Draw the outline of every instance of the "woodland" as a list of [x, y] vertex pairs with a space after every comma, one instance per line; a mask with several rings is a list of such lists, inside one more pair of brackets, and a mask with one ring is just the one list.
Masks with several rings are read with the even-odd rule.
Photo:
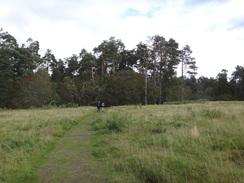
[[[29, 38], [24, 45], [18, 45], [17, 39], [6, 31], [0, 28], [0, 108], [25, 108], [49, 106], [86, 106], [95, 105], [98, 100], [105, 102], [106, 106], [117, 105], [132, 105], [162, 104], [166, 102], [193, 100], [208, 100], [212, 101], [223, 100], [244, 100], [244, 66], [237, 65], [230, 78], [227, 77], [228, 69], [222, 69], [220, 73], [216, 73], [216, 78], [209, 78], [202, 76], [196, 79], [197, 69], [196, 59], [192, 57], [192, 51], [189, 45], [179, 48], [179, 44], [172, 38], [167, 40], [162, 36], [157, 35], [148, 37], [146, 43], [140, 42], [132, 50], [128, 50], [120, 39], [112, 37], [93, 48], [93, 52], [89, 52], [83, 48], [79, 53], [63, 59], [57, 59], [50, 49], [47, 49], [45, 54], [41, 56], [39, 42]], [[181, 74], [177, 77], [177, 68], [181, 67]]]

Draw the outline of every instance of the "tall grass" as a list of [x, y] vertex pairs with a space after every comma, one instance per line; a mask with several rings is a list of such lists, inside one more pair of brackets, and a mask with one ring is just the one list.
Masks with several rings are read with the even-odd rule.
[[63, 136], [65, 132], [78, 123], [79, 123], [82, 118], [94, 109], [87, 107], [85, 108], [73, 108], [51, 109], [10, 110], [1, 110], [0, 113], [0, 182], [30, 182], [32, 183], [37, 181], [37, 168], [43, 160], [45, 154], [49, 152], [54, 146], [56, 141]]
[[[150, 182], [154, 183], [165, 182], [244, 182], [244, 102], [204, 102], [206, 103], [176, 105], [146, 106], [141, 107], [136, 106], [114, 107], [107, 112], [107, 118], [100, 118], [93, 123], [93, 127], [99, 124], [101, 128], [92, 128], [97, 132], [94, 137], [94, 146], [93, 153], [95, 157], [103, 161], [107, 162], [109, 167], [116, 173], [115, 182], [124, 182], [122, 177], [126, 177], [126, 182]], [[117, 131], [109, 130], [106, 125], [111, 121], [124, 130]], [[107, 129], [107, 133], [99, 133], [105, 129]]]

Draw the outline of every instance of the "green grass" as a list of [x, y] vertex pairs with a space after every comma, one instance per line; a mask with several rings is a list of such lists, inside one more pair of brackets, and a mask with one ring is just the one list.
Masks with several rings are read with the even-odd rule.
[[244, 182], [244, 102], [205, 102], [205, 103], [153, 106], [133, 106], [115, 107], [111, 108], [92, 123], [92, 130], [97, 131], [93, 138], [93, 155], [99, 160], [107, 163], [111, 176], [112, 182], [178, 182]]
[[0, 182], [11, 182], [21, 183], [19, 182], [32, 183], [38, 181], [37, 169], [46, 157], [44, 156], [53, 149], [58, 139], [59, 139], [71, 128], [79, 123], [83, 117], [90, 113], [94, 109], [87, 107], [85, 108], [73, 108], [51, 109], [46, 110], [44, 109], [16, 110], [1, 110], [0, 113]]
[[[52, 150], [56, 147], [58, 142], [68, 130], [75, 126], [78, 134], [83, 126], [82, 119], [87, 119], [86, 124], [93, 120], [91, 124], [92, 136], [82, 147], [88, 148], [93, 156], [86, 156], [87, 161], [92, 169], [111, 182], [128, 183], [150, 182], [154, 183], [163, 182], [229, 182], [244, 182], [244, 102], [210, 102], [206, 102], [162, 105], [110, 107], [103, 113], [94, 113], [94, 108], [87, 107], [79, 108], [59, 108], [16, 110], [0, 110], [0, 182], [19, 183], [33, 183], [38, 182], [38, 170], [47, 160], [48, 155], [60, 157], [49, 162], [59, 162], [58, 167], [62, 165], [61, 171], [55, 175], [61, 179], [63, 175], [67, 179], [73, 175], [68, 172], [69, 164], [65, 164], [71, 159], [75, 160], [77, 151], [69, 156], [62, 154], [56, 154]], [[65, 147], [76, 148], [69, 142], [69, 138], [65, 138]]]

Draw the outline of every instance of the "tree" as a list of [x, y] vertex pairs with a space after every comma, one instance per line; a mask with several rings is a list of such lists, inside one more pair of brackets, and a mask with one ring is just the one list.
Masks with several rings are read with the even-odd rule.
[[180, 53], [179, 55], [181, 63], [181, 76], [183, 81], [184, 75], [185, 73], [189, 74], [191, 76], [195, 76], [197, 73], [197, 68], [195, 58], [191, 56], [192, 52], [189, 45], [186, 45], [181, 51], [180, 49]]
[[78, 74], [79, 68], [80, 67], [79, 64], [79, 57], [76, 55], [74, 54], [70, 57], [65, 59], [65, 64], [67, 67], [65, 70], [65, 75], [69, 77], [74, 80], [75, 76], [79, 75]]
[[98, 65], [101, 72], [102, 78], [104, 74], [106, 69], [109, 68], [110, 68], [111, 73], [115, 73], [118, 68], [119, 64], [121, 60], [121, 53], [124, 49], [125, 47], [121, 40], [117, 39], [116, 41], [115, 37], [109, 37], [111, 38], [107, 41], [103, 41], [98, 47], [94, 48], [94, 52], [98, 60]]
[[28, 76], [33, 73], [33, 70], [36, 69], [36, 64], [33, 62], [30, 50], [28, 48], [22, 47], [20, 48], [16, 48], [16, 50], [13, 55], [15, 59], [15, 62], [13, 66], [14, 76], [15, 74], [15, 80], [17, 80]]
[[82, 49], [79, 55], [80, 60], [81, 58], [79, 65], [79, 69], [78, 71], [79, 75], [83, 81], [87, 81], [92, 80], [93, 84], [94, 82], [95, 67], [96, 65], [95, 60], [96, 60], [95, 56], [91, 53], [88, 53], [85, 49]]
[[39, 42], [37, 41], [33, 41], [30, 37], [27, 41], [27, 42], [29, 45], [28, 44], [27, 48], [30, 52], [31, 53], [31, 57], [30, 55], [33, 64], [34, 64], [36, 68], [40, 66], [42, 60], [41, 59], [41, 55], [40, 57], [39, 50], [40, 49]]
[[[192, 96], [191, 94], [190, 98], [187, 99], [192, 100], [196, 99], [197, 84], [197, 78], [196, 80], [195, 76], [191, 76], [190, 78], [186, 78], [185, 82], [184, 83], [185, 87], [190, 88], [192, 93]], [[182, 85], [182, 80], [180, 77], [181, 81], [181, 87]], [[184, 95], [183, 97], [185, 98]]]
[[62, 82], [64, 77], [65, 77], [65, 66], [63, 60], [59, 59], [60, 60], [56, 62], [56, 61], [51, 64], [51, 68], [52, 72], [51, 77], [53, 82], [57, 83], [61, 83]]
[[155, 83], [157, 75], [160, 75], [158, 76], [159, 90], [159, 104], [163, 103], [162, 102], [163, 91], [162, 83], [165, 82], [174, 75], [175, 75], [175, 71], [176, 67], [179, 63], [179, 56], [178, 43], [173, 39], [168, 40], [170, 41], [166, 41], [164, 37], [157, 35], [153, 37], [151, 37], [152, 51], [154, 62], [153, 66], [154, 80]]
[[143, 88], [144, 78], [143, 74], [136, 73], [130, 70], [125, 70], [127, 71], [123, 71], [117, 72], [109, 77], [107, 81], [106, 86], [104, 98], [106, 102], [107, 105], [120, 105], [137, 104], [141, 103], [143, 101], [144, 95]]
[[170, 85], [165, 88], [166, 96], [165, 94], [166, 100], [167, 101], [180, 101], [182, 97], [183, 94], [184, 98], [190, 100], [192, 96], [192, 91], [190, 87], [189, 86], [185, 86], [182, 90], [181, 82], [181, 78], [175, 77], [173, 77], [168, 84]]
[[230, 86], [228, 82], [227, 76], [228, 72], [228, 70], [224, 69], [222, 69], [221, 74], [220, 72], [217, 76], [217, 99], [220, 100], [228, 100], [230, 93], [231, 95], [230, 90]]
[[[158, 75], [161, 75], [162, 78], [162, 73], [159, 74], [160, 70], [160, 65], [161, 65], [163, 61], [163, 55], [166, 50], [166, 41], [164, 37], [157, 35], [154, 36], [148, 38], [150, 39], [148, 40], [150, 49], [150, 55], [153, 61], [152, 67], [153, 73], [153, 82], [156, 87], [157, 83], [157, 78], [159, 78]], [[159, 83], [161, 80], [160, 78], [159, 80], [158, 85], [161, 85], [161, 83]]]
[[148, 91], [147, 85], [148, 87], [147, 81], [147, 77], [149, 62], [149, 50], [146, 44], [145, 44], [141, 42], [137, 45], [136, 54], [136, 56], [139, 62], [138, 67], [140, 73], [144, 73], [145, 82], [144, 93], [145, 93], [144, 97], [145, 101], [145, 105], [147, 105], [148, 102], [147, 101], [148, 94], [147, 89]]
[[92, 82], [87, 81], [83, 81], [81, 84], [81, 86], [79, 90], [80, 102], [81, 100], [80, 104], [83, 105], [93, 105], [95, 103], [97, 95], [95, 88]]
[[63, 81], [59, 86], [58, 90], [58, 94], [61, 100], [59, 103], [60, 104], [66, 104], [71, 103], [72, 105], [77, 104], [78, 104], [80, 99], [79, 97], [77, 88], [74, 82], [70, 77], [66, 76]]
[[237, 65], [235, 69], [237, 69], [232, 73], [231, 77], [232, 76], [231, 82], [233, 83], [234, 81], [235, 93], [235, 97], [240, 100], [244, 100], [244, 67], [242, 66]]
[[214, 100], [216, 99], [218, 84], [217, 85], [217, 80], [213, 78], [209, 78], [202, 76], [198, 78], [196, 82], [196, 87], [195, 95], [194, 99], [201, 99]]
[[135, 49], [131, 49], [133, 50], [123, 50], [121, 53], [121, 61], [119, 65], [119, 69], [120, 71], [123, 70], [133, 70], [133, 66], [136, 65], [137, 60], [136, 56]]
[[14, 65], [16, 61], [14, 56], [17, 52], [18, 45], [16, 39], [11, 35], [7, 32], [6, 32], [2, 29], [0, 29], [0, 107], [10, 107], [11, 105], [11, 100], [13, 96], [13, 88], [15, 80], [14, 73]]
[[181, 66], [181, 74], [182, 84], [181, 91], [182, 89], [181, 97], [182, 95], [181, 100], [183, 100], [183, 96], [184, 80], [184, 75], [185, 73], [190, 74], [191, 78], [193, 75], [193, 77], [197, 74], [196, 70], [197, 70], [195, 58], [191, 57], [192, 52], [190, 48], [191, 47], [187, 45], [180, 51], [179, 58], [180, 56]]
[[45, 68], [48, 72], [52, 72], [51, 68], [54, 67], [51, 65], [55, 65], [56, 61], [57, 62], [55, 57], [51, 50], [49, 49], [48, 48], [44, 56], [42, 57], [40, 65], [40, 68]]
[[55, 103], [54, 98], [55, 98], [55, 94], [53, 89], [53, 85], [51, 81], [51, 79], [48, 73], [45, 69], [39, 69], [36, 73], [32, 73], [30, 76], [23, 78], [15, 83], [17, 84], [18, 94], [16, 98], [15, 99], [15, 103], [16, 107], [27, 108], [31, 107], [32, 106], [38, 107], [52, 103], [52, 102]]

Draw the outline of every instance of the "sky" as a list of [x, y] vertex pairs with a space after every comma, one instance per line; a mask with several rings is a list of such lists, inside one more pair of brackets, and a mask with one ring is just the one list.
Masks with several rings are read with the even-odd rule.
[[244, 66], [244, 0], [0, 0], [0, 27], [15, 37], [20, 45], [24, 44], [29, 37], [40, 43], [40, 53], [44, 54], [47, 49], [51, 49], [56, 58], [61, 59], [69, 57], [74, 54], [78, 55], [83, 48], [90, 52], [105, 40], [114, 37], [121, 40], [125, 45], [127, 49], [133, 49], [141, 41], [146, 43], [148, 36], [160, 35], [169, 40], [171, 37], [179, 43], [179, 48], [181, 49], [188, 44], [193, 52], [192, 55], [196, 60], [196, 64], [198, 67], [198, 77], [202, 76], [215, 78], [222, 69], [227, 69], [229, 78], [237, 65]]

